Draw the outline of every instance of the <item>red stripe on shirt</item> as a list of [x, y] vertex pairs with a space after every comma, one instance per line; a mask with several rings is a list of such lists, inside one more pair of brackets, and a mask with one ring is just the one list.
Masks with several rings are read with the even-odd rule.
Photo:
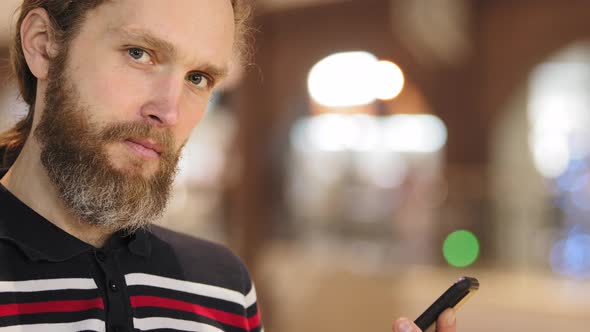
[[258, 312], [256, 315], [251, 317], [248, 319], [249, 329], [251, 329], [259, 327], [261, 322], [260, 321], [260, 315]]
[[132, 307], [155, 307], [171, 309], [193, 313], [215, 320], [224, 324], [248, 330], [252, 327], [251, 323], [255, 323], [259, 324], [259, 317], [257, 315], [249, 319], [243, 316], [205, 307], [191, 303], [172, 299], [153, 296], [133, 296], [130, 298]]
[[104, 304], [102, 298], [95, 298], [97, 299], [83, 300], [53, 301], [29, 303], [21, 303], [0, 305], [0, 317], [28, 314], [62, 312], [71, 312], [84, 311], [97, 308], [104, 310]]

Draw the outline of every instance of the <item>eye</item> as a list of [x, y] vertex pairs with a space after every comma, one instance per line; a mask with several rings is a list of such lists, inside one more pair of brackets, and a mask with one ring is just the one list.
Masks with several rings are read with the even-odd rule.
[[187, 80], [197, 87], [205, 88], [209, 87], [211, 82], [210, 81], [206, 76], [200, 73], [191, 73], [187, 75]]
[[129, 56], [136, 62], [144, 64], [148, 64], [152, 63], [152, 60], [150, 55], [144, 50], [140, 48], [129, 48], [128, 51]]

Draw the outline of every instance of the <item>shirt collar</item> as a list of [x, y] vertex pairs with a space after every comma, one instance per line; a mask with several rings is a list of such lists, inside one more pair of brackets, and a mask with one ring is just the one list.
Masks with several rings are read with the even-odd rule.
[[[70, 259], [82, 253], [93, 249], [93, 247], [64, 231], [37, 213], [21, 201], [3, 186], [0, 184], [0, 231], [0, 240], [7, 240], [19, 247], [28, 258], [35, 261], [44, 260], [52, 262], [62, 262]], [[148, 230], [141, 230], [127, 236], [121, 232], [115, 233], [107, 243], [108, 248], [126, 244], [132, 253], [145, 257], [149, 257], [151, 253], [150, 234]], [[0, 179], [4, 173], [0, 171]]]
[[141, 229], [132, 234], [128, 246], [129, 250], [133, 253], [140, 256], [145, 257], [150, 257], [151, 253], [151, 232], [147, 229]]

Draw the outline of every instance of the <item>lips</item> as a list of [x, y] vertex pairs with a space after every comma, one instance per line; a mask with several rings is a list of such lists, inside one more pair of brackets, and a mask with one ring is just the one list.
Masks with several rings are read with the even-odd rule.
[[126, 145], [136, 152], [145, 159], [150, 160], [159, 158], [163, 151], [163, 147], [159, 144], [155, 143], [155, 142], [148, 139], [129, 139], [125, 141]]

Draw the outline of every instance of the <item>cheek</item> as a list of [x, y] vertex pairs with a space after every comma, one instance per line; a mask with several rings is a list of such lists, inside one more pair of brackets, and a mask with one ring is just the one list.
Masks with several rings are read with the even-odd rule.
[[204, 100], [195, 101], [193, 98], [192, 100], [188, 100], [181, 105], [179, 120], [178, 124], [175, 129], [175, 136], [177, 137], [177, 141], [179, 145], [183, 143], [188, 139], [191, 134], [192, 130], [197, 126], [204, 116], [206, 112], [208, 105], [208, 101]]
[[135, 102], [141, 95], [141, 86], [137, 84], [137, 80], [132, 81], [125, 68], [114, 66], [108, 66], [105, 62], [99, 65], [84, 67], [80, 67], [73, 73], [74, 81], [80, 94], [81, 101], [92, 109], [93, 115], [97, 120], [109, 122], [114, 121], [127, 121], [136, 120], [136, 115], [133, 110], [138, 110], [137, 106]]
[[127, 120], [136, 120], [140, 118], [139, 112], [142, 102], [146, 101], [149, 95], [150, 88], [147, 84], [147, 80], [142, 79], [136, 74], [134, 78], [129, 72], [128, 74], [125, 70], [129, 71], [129, 68], [123, 68], [120, 70], [116, 70], [107, 74], [111, 82], [105, 81], [103, 91], [105, 91], [101, 97], [107, 98], [110, 95], [112, 106], [119, 112], [121, 117]]

